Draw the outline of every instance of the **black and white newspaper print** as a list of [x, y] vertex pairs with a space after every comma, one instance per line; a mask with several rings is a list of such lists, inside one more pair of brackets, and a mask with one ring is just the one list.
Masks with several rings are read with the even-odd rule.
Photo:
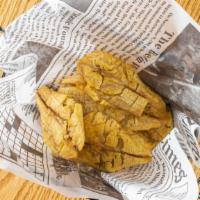
[[[199, 108], [200, 80], [199, 74], [200, 68], [200, 46], [199, 27], [183, 9], [173, 0], [127, 0], [123, 1], [115, 0], [46, 0], [36, 5], [30, 10], [21, 16], [5, 29], [5, 33], [0, 39], [0, 67], [6, 75], [0, 79], [0, 156], [2, 160], [0, 168], [8, 170], [20, 176], [35, 182], [49, 187], [69, 197], [84, 197], [107, 200], [123, 199], [152, 200], [196, 200], [198, 195], [198, 188], [196, 178], [188, 158], [193, 159], [198, 167], [200, 158], [198, 145], [200, 116]], [[171, 104], [174, 113], [175, 127], [171, 133], [153, 150], [153, 159], [149, 164], [138, 166], [112, 174], [101, 173], [90, 167], [53, 157], [50, 151], [44, 143], [39, 122], [39, 115], [35, 105], [34, 96], [36, 89], [42, 85], [56, 86], [56, 80], [60, 79], [65, 75], [73, 73], [77, 59], [95, 49], [104, 50], [122, 58], [126, 62], [134, 65], [142, 79], [154, 89], [166, 98], [167, 102]]]

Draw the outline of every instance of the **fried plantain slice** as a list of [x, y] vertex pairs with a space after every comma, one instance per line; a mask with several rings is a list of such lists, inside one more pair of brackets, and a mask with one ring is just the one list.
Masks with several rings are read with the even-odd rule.
[[134, 155], [139, 156], [151, 156], [151, 153], [153, 149], [157, 143], [152, 139], [151, 139], [149, 135], [145, 134], [142, 132], [135, 132], [135, 134], [129, 135], [126, 130], [123, 129], [118, 122], [109, 117], [101, 112], [92, 112], [84, 116], [84, 122], [86, 133], [85, 131], [86, 142], [89, 144], [97, 145], [113, 151], [117, 151], [120, 152]]
[[172, 115], [170, 110], [167, 110], [165, 114], [162, 118], [163, 119], [160, 119], [161, 126], [158, 128], [154, 128], [149, 130], [148, 133], [150, 136], [152, 138], [158, 142], [158, 143], [166, 137], [168, 133], [172, 130], [173, 126], [173, 120]]
[[126, 128], [127, 130], [136, 131], [143, 131], [147, 130], [146, 131], [151, 129], [155, 129], [161, 127], [161, 123], [160, 120], [157, 119], [153, 117], [147, 115], [143, 115], [140, 117], [135, 117], [128, 115], [125, 119], [121, 121], [122, 126]]
[[129, 155], [124, 153], [109, 151], [110, 150], [101, 149], [95, 146], [89, 145], [86, 144], [83, 149], [79, 154], [77, 160], [78, 161], [93, 167], [99, 170], [106, 172], [114, 172], [127, 168], [141, 164], [143, 164], [147, 163], [151, 161], [151, 157], [137, 157]]
[[98, 103], [94, 101], [82, 90], [73, 86], [63, 86], [58, 89], [59, 93], [63, 93], [65, 94], [69, 97], [74, 99], [78, 102], [80, 102], [83, 106], [84, 115], [85, 115], [93, 111], [98, 111], [102, 112], [110, 117], [114, 119], [118, 122], [120, 122], [124, 129], [125, 128], [131, 134], [132, 131], [139, 131], [148, 130], [154, 128], [158, 128], [162, 125], [161, 124], [159, 120], [153, 117], [147, 115], [143, 115], [140, 117], [136, 117], [122, 110], [115, 108], [111, 107], [111, 106], [106, 104], [103, 102]]
[[61, 157], [66, 158], [73, 158], [77, 156], [77, 152], [83, 149], [85, 139], [82, 105], [69, 98], [65, 95], [54, 91], [46, 87], [43, 87], [38, 90], [37, 95], [36, 101], [40, 113], [42, 130], [43, 130], [44, 142], [49, 146], [53, 153]]
[[88, 66], [84, 66], [82, 71], [82, 75], [85, 80], [87, 84], [85, 87], [85, 91], [94, 101], [98, 102], [102, 100], [104, 100], [115, 107], [122, 109], [135, 115], [136, 116], [141, 116], [144, 110], [148, 103], [148, 100], [121, 84], [118, 80], [108, 77], [102, 75], [98, 72], [94, 72], [92, 68]]
[[82, 77], [83, 76], [76, 74], [74, 74], [70, 76], [66, 76], [60, 81], [60, 85], [67, 86], [71, 85], [72, 86], [77, 86], [84, 85], [85, 83], [85, 82]]
[[[82, 75], [84, 79], [91, 88], [96, 90], [105, 91], [104, 87], [105, 88], [108, 82], [103, 80], [109, 79], [109, 82], [114, 82], [111, 84], [109, 83], [112, 87], [113, 91], [118, 92], [126, 87], [126, 93], [130, 94], [132, 91], [133, 95], [135, 92], [140, 98], [140, 96], [147, 100], [148, 105], [147, 113], [149, 113], [153, 116], [160, 117], [165, 113], [166, 109], [165, 104], [160, 96], [155, 93], [147, 86], [140, 80], [133, 67], [133, 66], [127, 64], [118, 58], [115, 57], [108, 53], [101, 51], [94, 51], [94, 52], [87, 54], [77, 62], [77, 72]], [[138, 113], [132, 112], [131, 107], [129, 112], [138, 115], [142, 114], [139, 111]], [[145, 108], [145, 103], [141, 104], [140, 102], [139, 107], [144, 106]], [[114, 102], [117, 100], [115, 98]], [[128, 110], [125, 108], [127, 112]]]

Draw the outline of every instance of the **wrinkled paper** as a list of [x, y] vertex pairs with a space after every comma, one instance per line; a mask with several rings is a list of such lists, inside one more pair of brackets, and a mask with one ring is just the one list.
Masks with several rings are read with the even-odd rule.
[[0, 63], [1, 68], [5, 75], [5, 77], [1, 78], [0, 79], [0, 105], [1, 109], [6, 106], [12, 106], [16, 104], [26, 104], [31, 102], [31, 100], [33, 101], [36, 85], [36, 75], [37, 55], [33, 54], [29, 54], [29, 55], [22, 56], [17, 59], [7, 63]]
[[[69, 197], [84, 197], [108, 200], [116, 199], [159, 200], [197, 200], [198, 192], [197, 182], [188, 158], [192, 158], [199, 167], [199, 141], [199, 114], [198, 109], [200, 104], [198, 96], [200, 78], [198, 74], [200, 57], [199, 27], [174, 0], [128, 0], [124, 1], [104, 0], [79, 0], [75, 1], [69, 0], [49, 0], [38, 4], [7, 27], [5, 33], [0, 39], [0, 67], [5, 73], [5, 77], [0, 79], [0, 88], [2, 92], [0, 96], [0, 156], [2, 160], [0, 167], [32, 181], [49, 187]], [[73, 73], [76, 61], [86, 53], [96, 49], [107, 51], [120, 57], [127, 62], [136, 66], [139, 74], [147, 83], [165, 97], [167, 101], [174, 105], [173, 109], [176, 128], [153, 150], [153, 160], [148, 164], [138, 166], [112, 174], [101, 173], [90, 167], [54, 157], [43, 142], [38, 112], [34, 100], [35, 90], [43, 84], [56, 87], [56, 80], [61, 79], [64, 75]]]

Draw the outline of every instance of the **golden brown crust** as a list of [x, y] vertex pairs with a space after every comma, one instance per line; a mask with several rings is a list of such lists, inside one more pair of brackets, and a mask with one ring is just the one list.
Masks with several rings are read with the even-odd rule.
[[[115, 87], [113, 86], [110, 88], [120, 88], [121, 90], [126, 88], [126, 92], [135, 94], [136, 93], [139, 97], [143, 97], [148, 102], [139, 103], [138, 108], [142, 109], [142, 105], [144, 108], [146, 104], [149, 103], [147, 112], [154, 116], [158, 117], [162, 115], [166, 111], [166, 107], [161, 97], [154, 92], [141, 81], [138, 76], [135, 72], [134, 67], [130, 65], [125, 63], [121, 60], [117, 58], [106, 52], [100, 51], [95, 51], [86, 55], [78, 61], [77, 68], [77, 72], [82, 75], [84, 80], [86, 81], [88, 85], [96, 90], [102, 91], [101, 85], [104, 84], [104, 78], [110, 78], [115, 81]], [[125, 106], [125, 110], [134, 114], [140, 117], [140, 112], [135, 112], [132, 110], [129, 104], [129, 111]], [[117, 100], [112, 100], [115, 101]]]
[[43, 132], [44, 142], [52, 149], [53, 153], [61, 157], [66, 158], [72, 158], [77, 157], [77, 153], [83, 148], [85, 140], [82, 105], [76, 102], [72, 99], [66, 97], [66, 95], [56, 92], [46, 87], [41, 87], [38, 91], [36, 99], [38, 108], [40, 112], [41, 120], [41, 125]]
[[114, 57], [110, 54], [98, 50], [86, 55], [78, 61], [76, 74], [66, 77], [60, 81], [60, 86], [57, 91], [52, 90], [44, 86], [38, 90], [37, 101], [38, 106], [41, 116], [41, 124], [43, 131], [44, 141], [50, 148], [54, 154], [60, 157], [84, 163], [102, 171], [109, 172], [114, 172], [129, 167], [150, 162], [152, 155], [152, 151], [157, 144], [168, 134], [172, 127], [172, 119], [171, 112], [167, 110], [166, 106], [162, 98], [152, 91], [141, 81], [132, 66], [124, 63], [119, 59]]
[[118, 152], [114, 152], [112, 151], [99, 149], [98, 147], [93, 147], [89, 145], [85, 145], [83, 149], [79, 154], [77, 161], [84, 163], [97, 169], [102, 171], [109, 172], [115, 172], [120, 170], [123, 169], [131, 167], [135, 165], [143, 164], [147, 163], [151, 161], [151, 157], [139, 157], [133, 156], [126, 154]]

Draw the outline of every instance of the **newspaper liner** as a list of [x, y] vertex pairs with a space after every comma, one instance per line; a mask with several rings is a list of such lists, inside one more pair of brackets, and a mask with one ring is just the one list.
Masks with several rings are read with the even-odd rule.
[[[4, 94], [10, 94], [9, 99], [16, 99], [8, 102], [7, 106], [1, 97], [0, 124], [0, 155], [3, 160], [0, 164], [1, 168], [9, 170], [25, 178], [47, 186], [67, 196], [81, 196], [99, 199], [149, 199], [153, 200], [170, 199], [192, 200], [198, 197], [198, 188], [194, 173], [190, 164], [178, 143], [176, 136], [180, 139], [186, 153], [199, 163], [199, 155], [190, 150], [195, 146], [198, 150], [197, 131], [189, 128], [192, 137], [188, 143], [188, 132], [180, 128], [183, 124], [180, 119], [180, 113], [174, 109], [176, 126], [180, 130], [174, 129], [157, 147], [153, 153], [153, 161], [146, 165], [138, 166], [112, 174], [100, 173], [89, 167], [82, 165], [76, 165], [69, 161], [56, 158], [52, 156], [48, 148], [44, 145], [38, 120], [39, 115], [33, 101], [34, 89], [44, 84], [55, 86], [55, 80], [62, 78], [66, 74], [71, 74], [74, 69], [76, 60], [86, 53], [95, 49], [99, 49], [111, 52], [124, 60], [137, 66], [139, 71], [143, 70], [140, 74], [150, 85], [191, 117], [198, 123], [199, 117], [197, 110], [199, 105], [198, 98], [194, 98], [199, 92], [198, 64], [200, 59], [199, 50], [199, 27], [173, 0], [145, 0], [141, 1], [135, 0], [122, 1], [106, 0], [91, 0], [77, 1], [65, 0], [61, 4], [57, 1], [53, 1], [49, 4], [45, 2], [39, 4], [19, 18], [7, 28], [5, 33], [0, 40], [0, 62], [4, 71], [8, 70], [5, 78], [1, 78], [0, 87]], [[20, 87], [14, 93], [11, 87], [3, 87], [4, 80], [9, 80], [8, 84], [14, 83]], [[25, 69], [27, 75], [19, 82], [14, 77]], [[20, 63], [22, 59], [29, 60], [30, 54], [33, 61], [25, 67]], [[191, 100], [195, 100], [190, 105], [186, 103]], [[176, 61], [174, 65], [170, 61]], [[186, 137], [180, 137], [183, 133]], [[105, 181], [114, 187], [109, 186]], [[199, 127], [195, 125], [195, 130]]]

